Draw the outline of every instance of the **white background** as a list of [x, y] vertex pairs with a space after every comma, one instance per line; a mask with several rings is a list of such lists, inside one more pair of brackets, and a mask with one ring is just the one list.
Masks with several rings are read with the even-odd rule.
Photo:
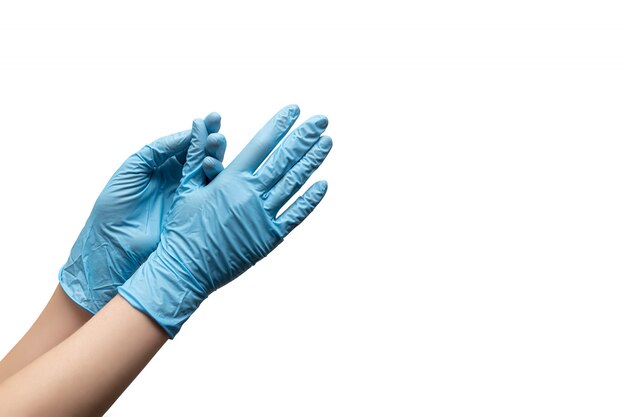
[[226, 162], [230, 161], [269, 117], [286, 103], [299, 103], [303, 117], [326, 113], [336, 147], [314, 178], [329, 180], [328, 196], [308, 220], [270, 256], [233, 283], [211, 296], [174, 341], [169, 343], [109, 412], [108, 416], [363, 416], [623, 416], [626, 412], [626, 191], [626, 14], [621, 1], [479, 1], [387, 2], [316, 1], [208, 2], [49, 2], [0, 5], [1, 262], [0, 319], [0, 354], [6, 353], [32, 323], [56, 286], [56, 276], [105, 182], [127, 156], [157, 137], [190, 127], [192, 119], [216, 110], [223, 115], [222, 131], [229, 141]]

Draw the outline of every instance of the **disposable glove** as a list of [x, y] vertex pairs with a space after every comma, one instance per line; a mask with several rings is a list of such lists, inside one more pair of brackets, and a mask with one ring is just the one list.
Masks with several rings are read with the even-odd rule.
[[[117, 294], [117, 287], [127, 280], [157, 247], [166, 215], [170, 208], [177, 188], [183, 175], [187, 175], [183, 168], [191, 139], [191, 131], [187, 130], [161, 138], [146, 146], [126, 160], [110, 180], [98, 198], [86, 223], [72, 249], [68, 260], [59, 273], [60, 284], [69, 297], [93, 315]], [[217, 132], [220, 126], [220, 115], [211, 112], [201, 123], [205, 126], [203, 132], [212, 133], [206, 142], [206, 149], [200, 150], [203, 158], [208, 153], [206, 165], [213, 165], [214, 170], [207, 170], [208, 181], [217, 175], [220, 164], [211, 164], [210, 160], [223, 160], [226, 143], [224, 137]], [[199, 149], [194, 157], [199, 157]]]
[[[183, 324], [209, 294], [237, 277], [265, 256], [282, 242], [283, 238], [306, 218], [323, 198], [327, 188], [325, 181], [315, 183], [276, 219], [277, 212], [301, 187], [323, 161], [332, 147], [331, 138], [322, 135], [328, 122], [324, 116], [316, 116], [306, 121], [290, 134], [264, 164], [260, 166], [289, 130], [299, 116], [299, 107], [291, 105], [283, 109], [266, 124], [231, 164], [207, 186], [200, 181], [202, 173], [191, 170], [182, 180], [164, 228], [158, 248], [128, 281], [118, 289], [120, 295], [136, 308], [153, 318], [172, 339], [177, 334]], [[200, 120], [194, 124], [190, 153], [201, 147], [208, 134]], [[204, 168], [219, 163], [213, 160]]]

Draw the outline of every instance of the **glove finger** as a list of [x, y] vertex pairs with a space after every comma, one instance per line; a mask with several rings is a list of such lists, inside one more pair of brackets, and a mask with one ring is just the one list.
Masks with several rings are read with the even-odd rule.
[[207, 144], [205, 150], [206, 155], [213, 157], [220, 161], [223, 161], [226, 149], [226, 140], [223, 134], [219, 133], [213, 133], [208, 136]]
[[[193, 172], [198, 171], [205, 156], [205, 150], [207, 146], [208, 138], [208, 134], [213, 134], [219, 130], [221, 122], [221, 118], [218, 113], [212, 112], [204, 120], [198, 119], [194, 120], [190, 134], [191, 138], [188, 153], [187, 151], [185, 164], [183, 170], [183, 176], [188, 176]], [[203, 179], [201, 175], [197, 175], [196, 180]]]
[[221, 162], [217, 159], [210, 156], [207, 156], [202, 163], [202, 168], [209, 182], [213, 180], [219, 173], [223, 171], [224, 168]]
[[149, 173], [156, 169], [171, 157], [187, 150], [191, 141], [190, 131], [183, 131], [167, 136], [161, 138], [145, 146], [138, 152], [134, 155], [138, 161], [138, 167], [140, 171]]
[[289, 135], [276, 151], [267, 160], [258, 170], [257, 175], [261, 183], [267, 187], [268, 189], [278, 182], [286, 172], [298, 162], [312, 147], [317, 142], [324, 131], [328, 124], [328, 119], [324, 116], [316, 116], [303, 123], [294, 131]]
[[277, 218], [275, 222], [281, 233], [282, 237], [284, 237], [288, 234], [306, 218], [315, 208], [323, 198], [327, 190], [327, 181], [319, 181], [313, 185]]
[[298, 118], [300, 111], [297, 105], [289, 105], [284, 108], [275, 115], [255, 136], [239, 154], [231, 164], [232, 168], [236, 170], [254, 172], [258, 167], [267, 157], [286, 134]]
[[[186, 160], [186, 154], [191, 141], [191, 131], [187, 130], [166, 136], [159, 139], [141, 149], [136, 155], [139, 160], [139, 169], [144, 172], [150, 172], [164, 163], [172, 156], [176, 156], [178, 160], [183, 166]], [[211, 112], [204, 120], [207, 129], [209, 133], [215, 132], [219, 131], [221, 120], [219, 113]]]
[[202, 119], [196, 119], [193, 123], [191, 133], [191, 141], [187, 155], [186, 162], [183, 168], [181, 184], [179, 188], [179, 193], [191, 191], [199, 187], [204, 184], [204, 175], [201, 168], [202, 162], [205, 156], [205, 149], [208, 138], [208, 133], [206, 125]]
[[204, 118], [204, 120], [206, 127], [207, 131], [209, 134], [218, 132], [220, 130], [221, 124], [221, 116], [216, 112], [212, 112]]
[[286, 202], [298, 191], [321, 164], [329, 153], [332, 147], [332, 139], [327, 136], [322, 136], [314, 146], [307, 152], [305, 156], [294, 165], [267, 194], [264, 204], [265, 208], [274, 216]]

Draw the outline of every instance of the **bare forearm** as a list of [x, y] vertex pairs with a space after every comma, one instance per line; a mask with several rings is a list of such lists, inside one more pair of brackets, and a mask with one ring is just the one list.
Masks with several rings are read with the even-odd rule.
[[0, 383], [26, 366], [40, 356], [66, 339], [88, 321], [92, 315], [74, 303], [58, 285], [50, 300], [36, 321], [24, 336], [6, 356], [0, 362]]
[[133, 308], [121, 297], [117, 296], [85, 325], [63, 342], [2, 383], [0, 387], [0, 416], [90, 416], [102, 415], [141, 371], [167, 340], [166, 334], [149, 318]]

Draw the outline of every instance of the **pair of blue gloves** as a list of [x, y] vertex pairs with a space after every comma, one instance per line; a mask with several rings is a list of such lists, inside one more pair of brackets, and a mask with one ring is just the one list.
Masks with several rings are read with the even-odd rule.
[[150, 316], [172, 338], [208, 295], [236, 278], [278, 246], [286, 236], [310, 214], [324, 196], [328, 185], [323, 180], [314, 184], [277, 218], [278, 211], [302, 186], [323, 161], [332, 147], [331, 138], [322, 135], [329, 121], [323, 116], [316, 116], [302, 123], [283, 140], [299, 116], [299, 107], [291, 105], [281, 110], [265, 125], [227, 168], [222, 166], [226, 145], [225, 137], [219, 133], [220, 115], [212, 113], [204, 119], [194, 120], [192, 129], [161, 138], [132, 155], [113, 176], [97, 200], [91, 214], [72, 249], [68, 260], [59, 273], [60, 284], [69, 297], [94, 315], [118, 293], [137, 309]]

